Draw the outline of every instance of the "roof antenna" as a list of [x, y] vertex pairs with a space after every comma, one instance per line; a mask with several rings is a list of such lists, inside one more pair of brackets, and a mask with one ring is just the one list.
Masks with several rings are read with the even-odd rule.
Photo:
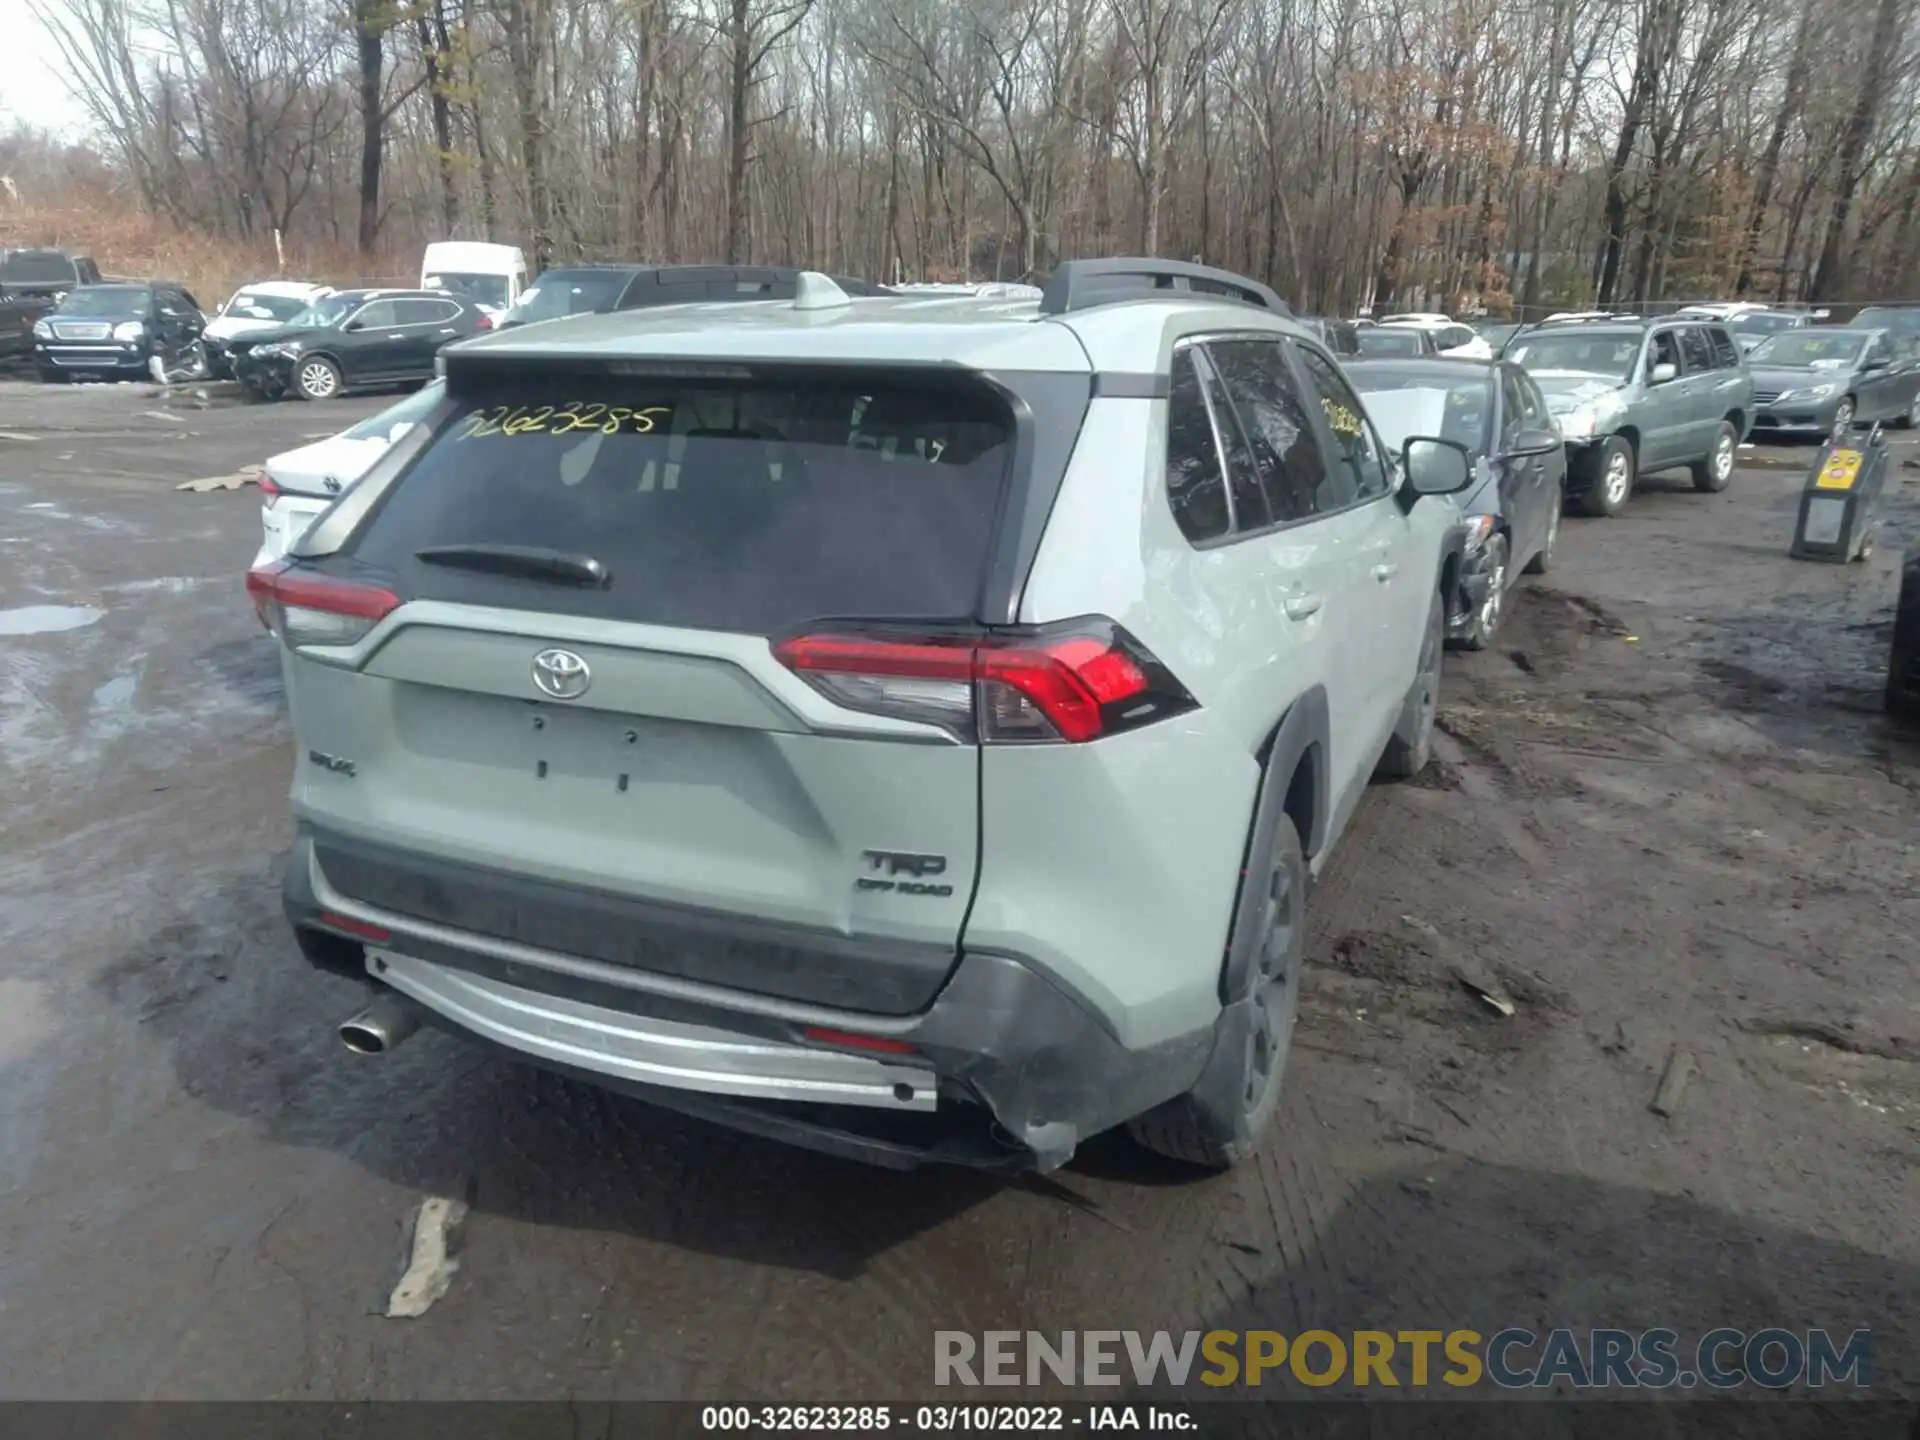
[[850, 297], [828, 276], [817, 272], [801, 271], [797, 278], [793, 309], [803, 311], [826, 310], [851, 304]]

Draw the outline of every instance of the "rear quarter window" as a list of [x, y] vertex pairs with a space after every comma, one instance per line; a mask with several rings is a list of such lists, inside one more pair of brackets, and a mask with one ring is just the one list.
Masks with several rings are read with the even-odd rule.
[[[863, 374], [733, 381], [528, 379], [458, 398], [454, 412], [345, 547], [353, 565], [392, 577], [407, 596], [698, 629], [767, 634], [823, 618], [964, 619], [975, 612], [1013, 447], [1013, 422], [1002, 400], [984, 387], [954, 380], [922, 384]], [[447, 546], [532, 546], [597, 560], [610, 572], [604, 588], [584, 588], [423, 562], [419, 550]]]

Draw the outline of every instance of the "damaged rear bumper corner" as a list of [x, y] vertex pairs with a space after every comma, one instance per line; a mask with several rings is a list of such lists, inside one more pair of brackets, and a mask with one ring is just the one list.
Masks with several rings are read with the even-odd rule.
[[[898, 1169], [942, 1162], [998, 1171], [1055, 1170], [1087, 1139], [1190, 1089], [1213, 1051], [1212, 1025], [1145, 1049], [1130, 1049], [1087, 1007], [1030, 961], [1014, 955], [968, 951], [930, 1004], [916, 1014], [896, 1017], [826, 1009], [554, 953], [384, 912], [334, 893], [315, 865], [311, 841], [302, 835], [291, 857], [283, 892], [287, 914], [311, 964], [408, 994], [434, 1025], [502, 1048], [525, 1061], [676, 1111], [809, 1149]], [[898, 1039], [913, 1050], [884, 1059], [823, 1048], [804, 1034], [811, 1027]], [[370, 946], [327, 924], [323, 911], [391, 932], [391, 940]], [[375, 964], [383, 954], [404, 959], [399, 967]]]

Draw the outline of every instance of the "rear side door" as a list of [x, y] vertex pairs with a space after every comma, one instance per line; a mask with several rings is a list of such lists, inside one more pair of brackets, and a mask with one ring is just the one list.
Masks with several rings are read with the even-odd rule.
[[[1393, 654], [1390, 588], [1399, 575], [1390, 535], [1353, 502], [1351, 476], [1331, 464], [1316, 411], [1322, 402], [1310, 399], [1281, 339], [1264, 335], [1209, 339], [1205, 354], [1218, 372], [1231, 416], [1258, 477], [1268, 521], [1241, 540], [1258, 557], [1269, 613], [1300, 634], [1301, 643], [1288, 647], [1302, 668], [1292, 684], [1297, 691], [1313, 678], [1324, 682], [1332, 723], [1330, 770], [1341, 802], [1370, 774], [1377, 752], [1379, 695], [1398, 656]], [[1352, 414], [1364, 416], [1355, 398]]]
[[404, 603], [349, 657], [288, 663], [301, 750], [355, 758], [355, 776], [302, 766], [293, 802], [328, 884], [373, 906], [605, 964], [844, 1009], [903, 1015], [925, 1005], [950, 971], [977, 870], [980, 770], [968, 649], [1018, 431], [1005, 399], [964, 375], [912, 376], [839, 369], [740, 377], [561, 376], [512, 368], [456, 391], [426, 448], [388, 485], [344, 499], [369, 506], [336, 553], [308, 563], [335, 580], [374, 585]]
[[399, 299], [394, 302], [396, 329], [404, 335], [394, 353], [397, 366], [396, 378], [429, 379], [434, 372], [435, 358], [442, 347], [471, 332], [465, 323], [466, 307], [457, 301], [433, 299]]
[[1703, 457], [1710, 452], [1720, 424], [1731, 407], [1723, 404], [1723, 385], [1728, 376], [1720, 367], [1705, 325], [1687, 325], [1679, 329], [1679, 340], [1683, 363], [1681, 389], [1687, 400], [1685, 447], [1680, 458], [1688, 461]]

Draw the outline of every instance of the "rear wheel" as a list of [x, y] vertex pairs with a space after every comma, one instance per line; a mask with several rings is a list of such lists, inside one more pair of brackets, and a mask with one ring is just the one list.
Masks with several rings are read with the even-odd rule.
[[1906, 409], [1895, 422], [1897, 427], [1903, 429], [1913, 429], [1920, 426], [1920, 393], [1916, 393]]
[[1582, 513], [1596, 517], [1612, 517], [1621, 512], [1632, 492], [1636, 469], [1636, 459], [1631, 443], [1617, 435], [1606, 438], [1591, 461], [1593, 472], [1591, 484], [1582, 498]]
[[339, 367], [331, 360], [323, 356], [306, 357], [298, 362], [294, 378], [294, 388], [303, 400], [326, 400], [338, 396], [342, 388], [342, 376]]
[[1443, 598], [1436, 593], [1432, 600], [1426, 632], [1423, 638], [1417, 675], [1403, 704], [1402, 714], [1375, 769], [1378, 779], [1409, 779], [1424, 770], [1431, 756], [1432, 733], [1435, 726], [1445, 632], [1445, 610]]
[[1734, 470], [1738, 434], [1731, 422], [1722, 421], [1707, 457], [1690, 465], [1690, 471], [1695, 489], [1705, 493], [1716, 493], [1726, 490]]
[[1261, 865], [1249, 869], [1244, 885], [1260, 887], [1243, 896], [1233, 946], [1251, 946], [1243, 972], [1240, 997], [1224, 1009], [1216, 1028], [1214, 1054], [1195, 1088], [1127, 1124], [1134, 1141], [1156, 1153], [1208, 1170], [1227, 1170], [1254, 1154], [1277, 1109], [1297, 1010], [1299, 975], [1304, 952], [1307, 870], [1302, 842], [1292, 821], [1283, 811], [1273, 826]]
[[1853, 397], [1847, 396], [1842, 399], [1836, 407], [1831, 433], [1844, 435], [1852, 426], [1857, 410], [1856, 402]]

